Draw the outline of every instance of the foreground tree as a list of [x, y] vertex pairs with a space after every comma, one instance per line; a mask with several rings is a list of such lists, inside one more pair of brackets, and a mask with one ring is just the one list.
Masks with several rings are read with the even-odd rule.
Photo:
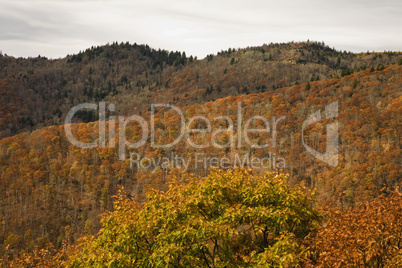
[[69, 245], [64, 240], [62, 247], [56, 251], [55, 247], [51, 243], [47, 243], [40, 250], [37, 246], [30, 252], [22, 251], [17, 255], [13, 257], [11, 256], [4, 256], [0, 257], [0, 267], [36, 267], [41, 268], [66, 267], [66, 261], [71, 251], [75, 251], [74, 245]]
[[300, 241], [318, 226], [319, 215], [311, 206], [314, 198], [302, 188], [288, 188], [286, 175], [276, 176], [270, 173], [262, 177], [256, 177], [246, 170], [225, 171], [215, 170], [207, 178], [186, 178], [180, 182], [172, 182], [167, 192], [149, 191], [146, 202], [142, 205], [128, 199], [122, 189], [116, 194], [115, 211], [105, 215], [102, 221], [103, 226], [97, 237], [89, 236], [82, 240], [79, 251], [72, 255], [69, 263], [69, 267], [203, 267], [247, 267], [251, 266], [274, 267], [294, 266], [307, 252]]
[[328, 216], [325, 225], [319, 229], [319, 231], [309, 236], [306, 242], [310, 244], [310, 251], [308, 260], [304, 266], [311, 267], [402, 267], [402, 193], [395, 191], [379, 198], [370, 203], [366, 203], [345, 211], [332, 207], [327, 208]]

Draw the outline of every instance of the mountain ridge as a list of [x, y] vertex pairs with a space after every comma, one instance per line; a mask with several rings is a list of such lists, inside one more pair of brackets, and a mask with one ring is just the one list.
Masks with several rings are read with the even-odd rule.
[[[152, 60], [131, 47], [120, 50], [119, 45], [111, 46], [91, 60], [83, 51], [81, 62], [66, 62], [74, 56], [55, 63], [53, 70], [46, 59], [37, 59], [35, 65], [29, 60], [4, 64], [4, 57], [0, 57], [0, 123], [1, 127], [0, 152], [0, 249], [3, 254], [13, 254], [36, 246], [43, 247], [49, 242], [59, 249], [66, 240], [74, 242], [84, 234], [96, 234], [100, 227], [99, 214], [113, 210], [113, 197], [119, 186], [124, 186], [130, 198], [144, 203], [147, 189], [154, 188], [163, 191], [174, 177], [180, 178], [183, 170], [179, 167], [168, 169], [157, 166], [155, 172], [142, 168], [131, 168], [128, 156], [133, 152], [142, 158], [157, 159], [173, 154], [194, 159], [196, 153], [203, 153], [206, 158], [242, 156], [247, 155], [258, 158], [283, 157], [286, 161], [286, 168], [272, 168], [276, 172], [287, 172], [289, 185], [305, 185], [310, 189], [317, 189], [321, 204], [334, 203], [337, 199], [345, 208], [373, 200], [385, 192], [380, 190], [400, 188], [401, 158], [402, 70], [402, 54], [375, 54], [353, 55], [326, 49], [320, 44], [300, 43], [268, 46], [241, 50], [221, 51], [219, 56], [209, 56], [203, 60], [183, 61], [182, 54], [173, 55], [170, 63], [156, 64], [152, 70]], [[278, 124], [276, 145], [265, 149], [242, 146], [196, 150], [184, 141], [169, 149], [154, 149], [148, 137], [146, 144], [136, 150], [126, 149], [126, 161], [119, 160], [119, 133], [111, 140], [115, 147], [76, 148], [66, 137], [63, 124], [67, 113], [72, 107], [83, 102], [114, 104], [117, 110], [106, 113], [106, 127], [110, 130], [110, 117], [138, 115], [150, 124], [150, 105], [157, 103], [172, 104], [182, 109], [187, 123], [193, 116], [202, 115], [212, 123], [213, 131], [229, 128], [229, 121], [213, 120], [219, 116], [226, 115], [234, 121], [233, 129], [237, 129], [237, 121], [244, 125], [251, 116], [259, 115], [269, 119], [287, 116]], [[323, 153], [326, 147], [325, 125], [333, 121], [325, 119], [307, 128], [303, 137], [301, 131], [303, 122], [317, 111], [324, 112], [325, 106], [336, 101], [340, 103], [336, 121], [339, 125], [339, 165], [334, 168], [318, 160], [305, 150], [302, 139], [316, 151]], [[172, 141], [179, 133], [180, 118], [168, 109], [160, 108], [155, 114], [156, 143], [165, 144]], [[75, 119], [72, 126], [76, 139], [86, 142], [99, 141], [97, 117], [86, 113]], [[309, 49], [318, 45], [323, 50], [341, 57], [341, 69], [332, 69], [322, 62], [338, 62], [338, 57], [328, 56], [323, 60], [320, 53]], [[125, 133], [127, 140], [133, 142], [139, 139], [142, 130], [137, 123], [128, 127]], [[250, 140], [255, 144], [272, 143], [273, 136], [250, 134]], [[288, 63], [288, 54], [303, 52], [307, 63]], [[208, 170], [196, 165], [193, 160], [188, 171], [201, 177], [207, 174]], [[212, 133], [190, 137], [197, 143], [211, 142]], [[227, 131], [215, 136], [218, 142], [224, 145], [230, 136]], [[290, 46], [301, 46], [302, 52], [282, 49]], [[241, 103], [242, 120], [235, 120], [238, 115], [238, 103]], [[192, 128], [203, 128], [203, 123], [193, 122]], [[256, 121], [251, 126], [263, 128], [262, 122]], [[253, 172], [258, 173], [266, 171], [264, 167]], [[399, 63], [386, 65], [388, 61]]]
[[[272, 90], [297, 83], [346, 75], [353, 71], [394, 62], [402, 59], [402, 54], [393, 52], [375, 53], [367, 53], [363, 55], [337, 51], [320, 42], [273, 44], [236, 50], [232, 48], [214, 55], [208, 55], [204, 60], [197, 60], [180, 52], [169, 52], [165, 50], [155, 50], [146, 45], [124, 43], [98, 47], [93, 47], [75, 55], [56, 60], [48, 60], [44, 58], [18, 59], [4, 56], [0, 57], [0, 78], [2, 82], [0, 89], [5, 96], [0, 103], [4, 107], [0, 117], [6, 120], [1, 125], [0, 138], [48, 125], [63, 124], [63, 118], [71, 107], [84, 102], [115, 101], [121, 104], [118, 113], [125, 114], [134, 106], [143, 111], [151, 102], [160, 101], [181, 105], [198, 103], [227, 96]], [[21, 107], [20, 111], [7, 117], [6, 110], [14, 111], [16, 106]]]

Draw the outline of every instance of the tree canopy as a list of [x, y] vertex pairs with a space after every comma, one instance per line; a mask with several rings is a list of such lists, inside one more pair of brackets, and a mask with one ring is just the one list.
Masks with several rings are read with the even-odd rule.
[[173, 181], [166, 192], [151, 190], [147, 196], [148, 200], [142, 205], [129, 199], [121, 188], [116, 197], [115, 211], [104, 216], [102, 220], [103, 225], [97, 237], [88, 236], [81, 241], [80, 250], [70, 259], [69, 267], [221, 267], [259, 267], [294, 265], [305, 254], [305, 249], [300, 242], [307, 234], [318, 226], [319, 217], [317, 211], [312, 207], [313, 195], [309, 194], [302, 188], [290, 188], [287, 184], [287, 176], [269, 173], [264, 176], [253, 176], [249, 170], [239, 170], [231, 171], [213, 170], [210, 175], [204, 178], [196, 178], [188, 177], [180, 181]]

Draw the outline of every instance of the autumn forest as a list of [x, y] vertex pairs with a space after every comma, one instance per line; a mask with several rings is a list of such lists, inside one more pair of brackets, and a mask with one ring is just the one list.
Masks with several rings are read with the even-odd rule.
[[[0, 53], [0, 262], [3, 267], [402, 267], [402, 53], [392, 51], [355, 53], [334, 49], [321, 41], [264, 44], [258, 47], [230, 48], [200, 59], [178, 51], [168, 51], [134, 43], [114, 43], [93, 47], [61, 59], [33, 58], [16, 58]], [[67, 124], [77, 142], [94, 145], [84, 149], [72, 142], [66, 131]], [[94, 105], [75, 112], [70, 123], [68, 118], [72, 108], [84, 103]]]

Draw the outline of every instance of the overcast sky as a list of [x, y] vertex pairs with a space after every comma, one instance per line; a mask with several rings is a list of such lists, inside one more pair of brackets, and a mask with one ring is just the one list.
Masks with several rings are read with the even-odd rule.
[[150, 0], [120, 0], [116, 1], [100, 0], [0, 0], [0, 49], [3, 53], [18, 57], [35, 57], [39, 55], [51, 58], [57, 58], [78, 52], [94, 45], [102, 45], [114, 41], [147, 44], [154, 48], [185, 51], [187, 55], [193, 55], [202, 58], [209, 54], [231, 47], [235, 48], [261, 45], [264, 43], [313, 40], [323, 41], [328, 45], [337, 49], [356, 52], [393, 50], [402, 52], [402, 0], [340, 0], [334, 1], [272, 0], [180, 0], [176, 1]]

